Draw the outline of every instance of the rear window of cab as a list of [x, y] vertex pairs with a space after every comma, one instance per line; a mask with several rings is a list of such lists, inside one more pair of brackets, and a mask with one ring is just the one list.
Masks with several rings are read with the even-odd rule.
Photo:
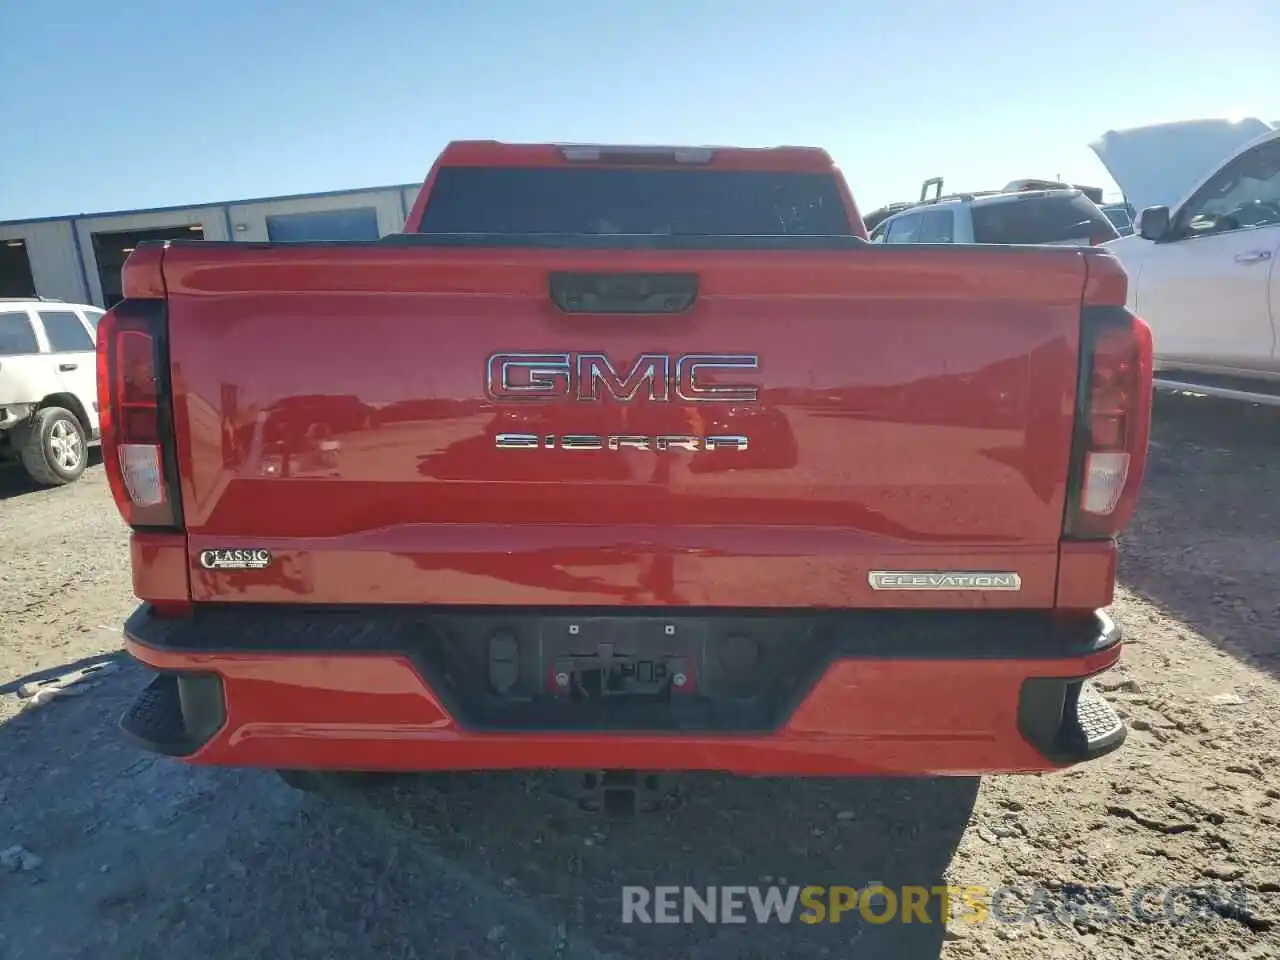
[[833, 174], [721, 170], [479, 167], [444, 167], [437, 171], [419, 230], [423, 234], [703, 236], [851, 236], [853, 230]]

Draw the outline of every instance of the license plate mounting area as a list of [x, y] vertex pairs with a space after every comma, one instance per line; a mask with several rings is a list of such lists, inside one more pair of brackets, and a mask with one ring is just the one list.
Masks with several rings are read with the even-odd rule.
[[699, 674], [706, 642], [706, 630], [701, 624], [678, 623], [658, 617], [584, 617], [548, 619], [541, 624], [539, 640], [545, 672], [544, 692], [553, 697], [582, 702], [627, 699], [658, 700], [697, 695]]

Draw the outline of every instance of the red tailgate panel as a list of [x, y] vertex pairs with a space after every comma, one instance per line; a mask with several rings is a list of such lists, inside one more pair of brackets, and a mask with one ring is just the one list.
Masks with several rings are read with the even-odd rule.
[[[448, 250], [376, 245], [253, 248], [174, 246], [166, 254], [172, 372], [193, 600], [269, 602], [791, 606], [1051, 606], [1054, 600], [1074, 393], [1083, 257], [1069, 251], [608, 252]], [[598, 354], [625, 372], [643, 355], [727, 354], [758, 358], [756, 402], [682, 402], [678, 396], [536, 402], [496, 398], [485, 389], [494, 353]], [[549, 270], [697, 272], [701, 289], [688, 313], [668, 317], [565, 315], [547, 297]], [[496, 437], [510, 433], [563, 437], [750, 436], [750, 451], [498, 449]], [[1020, 591], [873, 591], [867, 574], [900, 569], [1010, 571], [1022, 577]], [[262, 570], [207, 570], [197, 559], [205, 549], [267, 548], [274, 561]]]

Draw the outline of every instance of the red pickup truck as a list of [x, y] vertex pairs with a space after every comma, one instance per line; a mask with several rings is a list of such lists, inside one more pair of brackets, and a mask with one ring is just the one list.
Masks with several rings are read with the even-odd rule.
[[401, 233], [372, 242], [296, 243], [167, 242], [138, 248], [124, 268], [125, 299], [100, 321], [98, 353], [104, 456], [112, 493], [131, 534], [136, 610], [124, 627], [128, 652], [157, 673], [121, 725], [147, 748], [197, 763], [275, 768], [299, 786], [370, 772], [512, 768], [571, 770], [588, 782], [650, 783], [648, 772], [708, 769], [767, 775], [928, 775], [1047, 771], [1101, 756], [1121, 743], [1126, 728], [1087, 680], [1119, 659], [1120, 634], [1101, 609], [1113, 600], [1117, 536], [1131, 515], [1145, 468], [1152, 384], [1150, 330], [1124, 309], [1126, 279], [1115, 258], [1098, 248], [872, 246], [841, 174], [823, 150], [600, 147], [457, 142], [439, 157]]

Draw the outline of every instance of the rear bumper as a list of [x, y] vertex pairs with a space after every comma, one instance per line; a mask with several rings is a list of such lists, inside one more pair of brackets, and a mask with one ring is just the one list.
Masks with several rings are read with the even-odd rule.
[[[757, 668], [767, 678], [750, 701], [699, 707], [696, 696], [679, 705], [620, 712], [510, 702], [471, 689], [464, 660], [431, 651], [465, 648], [469, 623], [488, 631], [497, 620], [483, 613], [225, 607], [201, 610], [190, 620], [162, 620], [143, 604], [125, 624], [126, 646], [131, 655], [159, 674], [121, 721], [125, 732], [148, 749], [202, 764], [343, 770], [562, 769], [716, 770], [749, 775], [960, 775], [1049, 771], [1103, 756], [1122, 744], [1126, 728], [1086, 680], [1114, 665], [1122, 652], [1118, 629], [1103, 613], [1069, 617], [983, 611], [735, 615], [734, 622], [776, 637], [787, 663]], [[681, 611], [676, 620], [682, 632], [717, 623], [717, 614]], [[527, 611], [513, 622], [556, 622], [565, 612]], [[657, 622], [662, 613], [636, 612], [636, 620]]]

